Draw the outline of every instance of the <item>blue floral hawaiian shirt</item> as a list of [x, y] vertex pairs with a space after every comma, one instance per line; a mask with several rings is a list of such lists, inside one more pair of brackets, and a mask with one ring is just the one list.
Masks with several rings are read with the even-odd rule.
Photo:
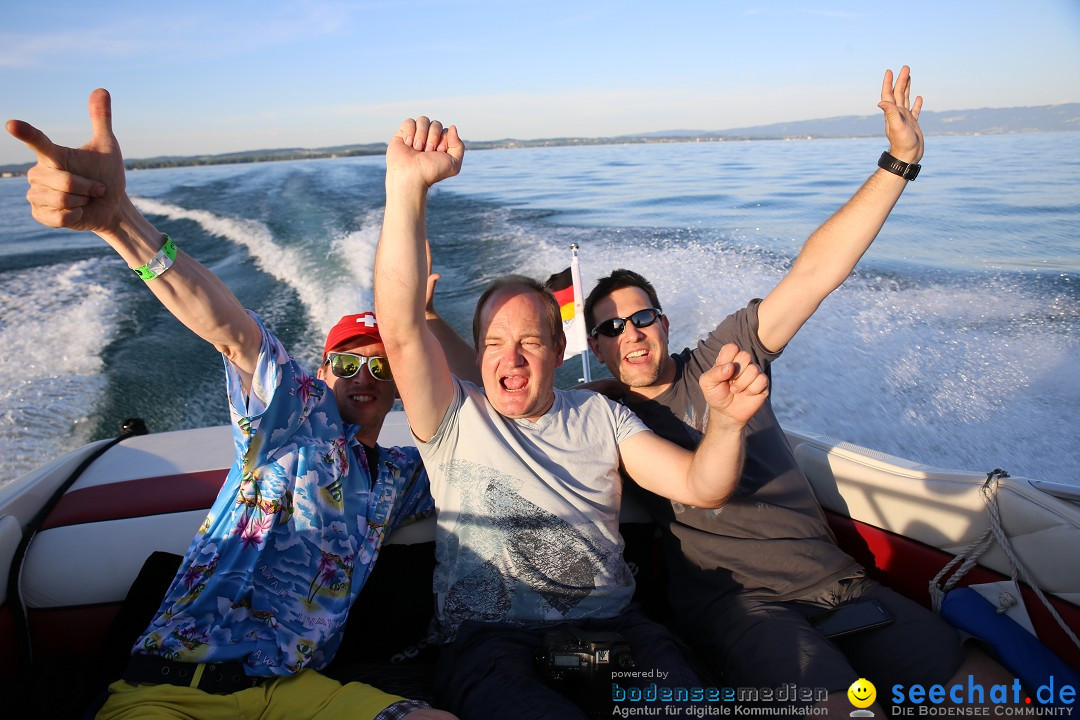
[[193, 663], [242, 661], [249, 676], [276, 676], [325, 667], [337, 652], [348, 610], [370, 574], [385, 536], [400, 524], [433, 511], [427, 476], [415, 447], [377, 448], [378, 466], [373, 469], [355, 436], [360, 427], [343, 423], [329, 387], [303, 370], [255, 315], [264, 338], [250, 392], [245, 397], [236, 368], [225, 361], [237, 460], [181, 564], [154, 621], [134, 645], [133, 652]]

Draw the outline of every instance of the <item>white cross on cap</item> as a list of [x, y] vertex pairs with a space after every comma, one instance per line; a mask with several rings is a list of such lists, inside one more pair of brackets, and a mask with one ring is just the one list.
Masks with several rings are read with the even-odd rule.
[[375, 317], [369, 314], [364, 314], [359, 317], [356, 320], [357, 323], [362, 323], [368, 327], [373, 327], [377, 325]]

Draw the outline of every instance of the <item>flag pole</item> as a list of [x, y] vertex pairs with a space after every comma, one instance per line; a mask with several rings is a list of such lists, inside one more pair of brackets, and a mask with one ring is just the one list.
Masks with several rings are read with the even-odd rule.
[[583, 307], [582, 288], [579, 270], [578, 252], [579, 248], [578, 243], [572, 243], [570, 247], [572, 254], [571, 266], [575, 311], [575, 316], [581, 318], [579, 325], [581, 332], [585, 337], [582, 343], [584, 348], [581, 354], [582, 364], [583, 382], [590, 382], [591, 378], [589, 359], [590, 352], [587, 341], [588, 330], [585, 326]]

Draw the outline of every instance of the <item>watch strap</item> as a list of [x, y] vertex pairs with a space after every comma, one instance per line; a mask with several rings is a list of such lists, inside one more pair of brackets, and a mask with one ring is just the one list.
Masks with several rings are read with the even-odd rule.
[[915, 180], [921, 169], [921, 165], [917, 163], [907, 163], [900, 160], [893, 156], [886, 150], [880, 157], [878, 162], [878, 166], [909, 181]]
[[132, 269], [139, 277], [145, 281], [154, 279], [162, 274], [171, 267], [176, 256], [177, 252], [177, 248], [173, 241], [167, 234], [163, 234], [165, 241], [164, 245], [154, 257], [144, 265]]

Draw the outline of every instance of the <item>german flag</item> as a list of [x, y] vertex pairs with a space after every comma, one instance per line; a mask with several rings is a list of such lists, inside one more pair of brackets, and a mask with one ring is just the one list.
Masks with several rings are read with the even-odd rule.
[[571, 268], [567, 268], [561, 272], [551, 275], [545, 284], [555, 297], [559, 304], [561, 311], [561, 317], [564, 323], [573, 320], [575, 313], [575, 303], [573, 282]]
[[564, 354], [564, 360], [587, 351], [586, 333], [584, 327], [584, 318], [578, 309], [580, 305], [580, 293], [575, 292], [572, 267], [568, 267], [564, 270], [550, 276], [545, 285], [554, 296], [559, 304], [566, 337], [566, 348]]

